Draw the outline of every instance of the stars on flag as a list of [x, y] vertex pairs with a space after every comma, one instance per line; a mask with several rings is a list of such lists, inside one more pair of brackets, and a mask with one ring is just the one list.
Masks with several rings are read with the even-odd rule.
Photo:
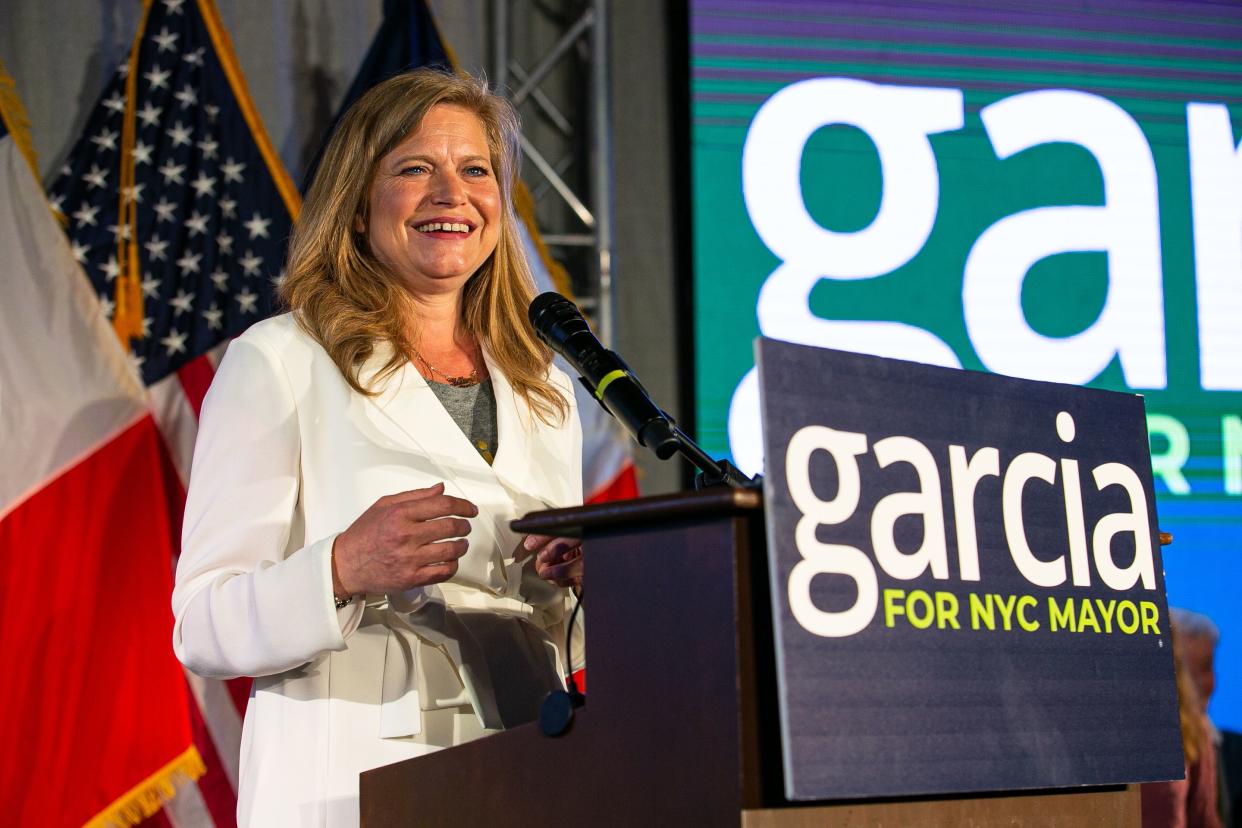
[[208, 216], [200, 214], [196, 209], [191, 216], [182, 224], [189, 232], [191, 239], [198, 235], [207, 233]]
[[141, 139], [137, 139], [131, 152], [131, 156], [135, 165], [151, 163], [151, 154], [154, 148], [150, 145], [145, 144]]
[[181, 121], [177, 121], [174, 126], [165, 131], [172, 141], [173, 147], [191, 144], [191, 136], [192, 130], [183, 125]]
[[143, 74], [150, 84], [151, 90], [165, 88], [171, 74], [169, 71], [163, 70], [156, 64], [151, 70]]
[[247, 164], [235, 162], [230, 156], [220, 168], [224, 176], [224, 182], [231, 182], [243, 183], [243, 177], [241, 174]]
[[152, 36], [152, 41], [156, 43], [161, 53], [168, 51], [174, 51], [176, 42], [179, 37], [178, 34], [169, 32], [168, 27], [163, 27], [159, 34]]
[[271, 220], [261, 217], [258, 212], [254, 212], [251, 219], [242, 225], [249, 231], [251, 241], [259, 237], [268, 238], [268, 230]]
[[137, 118], [142, 121], [144, 127], [151, 127], [157, 125], [163, 108], [156, 107], [148, 100], [141, 109], [136, 111]]
[[[127, 276], [128, 255], [136, 254], [139, 268], [142, 336], [131, 341], [133, 365], [149, 385], [272, 311], [291, 220], [202, 18], [199, 4], [182, 0], [155, 0], [149, 10], [136, 61], [123, 60], [97, 102], [48, 199], [64, 217], [73, 255], [81, 263], [105, 314], [114, 317], [118, 283]], [[126, 76], [132, 67], [137, 80], [132, 101], [127, 100]], [[119, 243], [135, 241], [136, 251], [117, 250]], [[131, 162], [121, 173], [124, 153]]]
[[182, 108], [187, 108], [197, 104], [197, 94], [193, 88], [187, 83], [181, 90], [173, 95], [181, 104]]
[[186, 169], [185, 165], [174, 164], [171, 160], [157, 170], [164, 178], [164, 184], [167, 185], [172, 183], [183, 184], [182, 174]]
[[210, 330], [220, 330], [222, 326], [223, 311], [219, 308], [217, 303], [213, 302], [209, 308], [201, 313]]
[[100, 266], [100, 270], [104, 273], [106, 282], [110, 283], [114, 281], [121, 271], [119, 265], [114, 257], [108, 257]]
[[256, 313], [257, 307], [258, 296], [251, 291], [249, 287], [245, 287], [236, 297], [241, 312], [248, 314]]
[[93, 206], [84, 201], [79, 209], [71, 215], [77, 222], [79, 227], [86, 225], [93, 226], [97, 224], [96, 216], [101, 208]]
[[198, 273], [200, 269], [200, 264], [203, 254], [199, 253], [190, 253], [188, 252], [176, 261], [177, 265], [181, 270], [183, 276], [193, 273]]
[[162, 240], [158, 235], [154, 235], [142, 245], [147, 249], [150, 260], [163, 260], [167, 258], [166, 252], [170, 242]]
[[102, 169], [92, 163], [90, 172], [82, 176], [82, 180], [88, 184], [91, 189], [102, 188], [107, 186], [107, 170]]
[[217, 180], [213, 177], [207, 176], [205, 172], [201, 172], [195, 180], [191, 182], [191, 186], [195, 191], [197, 197], [203, 197], [209, 195], [214, 195], [214, 187]]
[[177, 203], [168, 201], [163, 195], [158, 203], [154, 207], [157, 218], [157, 224], [165, 221], [170, 222], [174, 221], [174, 214], [177, 208]]
[[201, 152], [204, 160], [213, 160], [220, 145], [209, 135], [207, 138], [195, 144]]
[[251, 250], [247, 249], [245, 255], [237, 261], [242, 267], [247, 276], [259, 276], [259, 269], [263, 262], [263, 258], [255, 255]]
[[195, 296], [193, 293], [188, 293], [184, 290], [179, 290], [175, 296], [169, 300], [169, 305], [173, 308], [175, 316], [179, 316], [183, 313], [188, 313], [192, 311], [192, 307]]
[[120, 133], [103, 128], [98, 135], [93, 136], [90, 140], [102, 149], [113, 151], [116, 149], [116, 141]]
[[165, 346], [167, 355], [170, 356], [177, 354], [186, 352], [186, 341], [189, 336], [185, 333], [175, 329], [171, 329], [168, 334], [159, 340], [161, 344]]

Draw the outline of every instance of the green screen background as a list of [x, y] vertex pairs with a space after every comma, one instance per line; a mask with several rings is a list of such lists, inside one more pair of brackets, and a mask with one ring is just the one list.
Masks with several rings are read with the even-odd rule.
[[[694, 210], [694, 293], [697, 438], [713, 456], [728, 456], [727, 415], [734, 388], [753, 364], [752, 341], [760, 332], [755, 307], [760, 288], [779, 263], [751, 226], [742, 195], [742, 147], [752, 118], [766, 99], [789, 84], [810, 77], [847, 77], [888, 84], [959, 88], [964, 94], [965, 128], [930, 136], [939, 169], [940, 199], [936, 222], [927, 243], [911, 261], [888, 275], [856, 281], [821, 280], [811, 295], [811, 311], [821, 318], [902, 321], [931, 331], [950, 346], [967, 369], [985, 370], [967, 335], [962, 305], [962, 274], [968, 252], [984, 230], [1005, 216], [1040, 206], [1104, 203], [1099, 165], [1083, 147], [1048, 143], [998, 161], [978, 114], [983, 107], [1022, 91], [1071, 88], [1100, 95], [1123, 107], [1140, 125], [1152, 150], [1158, 175], [1168, 388], [1145, 393], [1148, 413], [1169, 414], [1188, 427], [1191, 457], [1183, 470], [1192, 494], [1174, 495], [1156, 479], [1160, 527], [1176, 537], [1164, 554], [1170, 603], [1207, 613], [1223, 630], [1212, 716], [1219, 726], [1242, 730], [1242, 616], [1236, 594], [1241, 581], [1242, 496], [1225, 493], [1221, 417], [1242, 414], [1242, 394], [1200, 388], [1186, 108], [1190, 101], [1227, 104], [1236, 142], [1242, 135], [1242, 6], [1214, 3], [891, 3], [731, 2], [699, 0], [691, 5], [692, 183]], [[883, 185], [878, 157], [869, 137], [854, 127], [828, 125], [813, 134], [800, 166], [803, 196], [813, 218], [839, 233], [860, 230], [873, 221]], [[1106, 253], [1074, 253], [1047, 257], [1032, 268], [1023, 284], [1023, 309], [1032, 328], [1047, 336], [1067, 336], [1086, 328], [1100, 314], [1108, 284]], [[1128, 391], [1116, 359], [1090, 385]], [[1154, 454], [1168, 447], [1156, 437]]]

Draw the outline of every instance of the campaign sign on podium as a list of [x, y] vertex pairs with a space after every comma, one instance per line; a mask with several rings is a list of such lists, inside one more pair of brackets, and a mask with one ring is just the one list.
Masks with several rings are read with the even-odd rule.
[[1171, 648], [1142, 397], [924, 365], [761, 339], [757, 344], [766, 450], [765, 495], [786, 793], [790, 799], [829, 799], [1112, 784], [1182, 778], [1183, 761]]

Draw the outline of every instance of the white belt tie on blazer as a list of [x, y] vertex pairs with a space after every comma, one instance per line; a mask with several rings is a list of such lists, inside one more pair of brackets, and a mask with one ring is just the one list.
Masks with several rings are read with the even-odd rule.
[[[555, 648], [541, 654], [531, 639], [533, 607], [525, 602], [446, 584], [391, 597], [389, 606], [382, 608], [382, 624], [388, 628], [381, 695], [380, 738], [398, 738], [422, 733], [422, 712], [470, 705], [483, 728], [499, 729], [515, 723], [513, 708], [502, 705], [497, 695], [502, 684], [519, 688], [518, 692], [528, 697], [560, 686]], [[499, 674], [488, 665], [500, 658], [506, 666]], [[446, 605], [444, 592], [450, 593], [452, 606]]]

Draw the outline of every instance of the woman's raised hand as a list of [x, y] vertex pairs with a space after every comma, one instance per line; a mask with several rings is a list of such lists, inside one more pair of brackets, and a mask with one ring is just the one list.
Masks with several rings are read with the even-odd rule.
[[392, 593], [448, 580], [457, 572], [458, 561], [468, 550], [469, 517], [478, 515], [478, 508], [468, 500], [444, 494], [444, 483], [439, 483], [429, 487], [381, 497], [336, 538], [333, 549], [333, 588], [337, 596]]

